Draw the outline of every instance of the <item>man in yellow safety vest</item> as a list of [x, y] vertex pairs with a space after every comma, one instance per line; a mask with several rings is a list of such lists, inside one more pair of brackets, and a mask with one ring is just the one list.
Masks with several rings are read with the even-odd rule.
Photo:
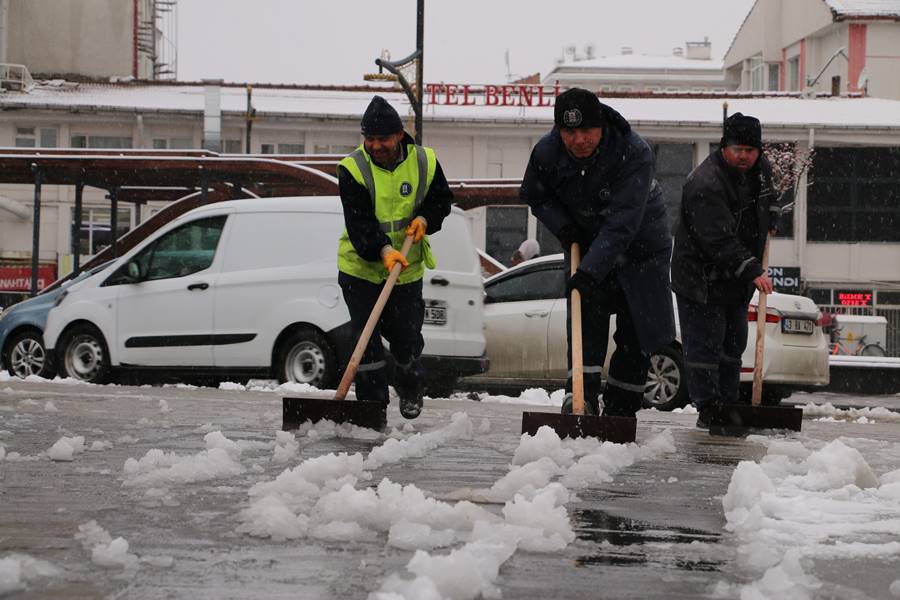
[[[415, 419], [422, 410], [422, 394], [425, 372], [420, 360], [424, 342], [421, 332], [424, 318], [422, 283], [425, 267], [434, 268], [435, 264], [427, 236], [440, 230], [444, 218], [449, 214], [452, 192], [432, 149], [416, 145], [411, 136], [405, 132], [399, 114], [384, 98], [375, 95], [360, 121], [363, 143], [340, 162], [337, 171], [346, 228], [340, 238], [338, 252], [339, 284], [350, 313], [354, 339], [358, 339], [393, 266], [400, 262], [403, 271], [390, 295], [360, 363], [355, 380], [357, 400], [379, 402], [386, 408], [388, 401], [388, 380], [382, 336], [389, 342], [395, 365], [394, 387], [400, 399], [400, 412], [407, 419]], [[408, 234], [415, 242], [405, 258], [399, 250]]]

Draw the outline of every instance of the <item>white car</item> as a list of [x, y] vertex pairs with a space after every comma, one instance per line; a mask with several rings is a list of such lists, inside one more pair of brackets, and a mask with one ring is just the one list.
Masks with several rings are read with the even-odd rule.
[[[567, 373], [565, 274], [562, 253], [525, 262], [485, 280], [485, 317], [487, 344], [490, 367], [486, 373], [465, 379], [467, 386], [515, 390], [531, 387], [559, 388], [564, 386]], [[828, 343], [819, 323], [820, 313], [812, 299], [794, 295], [776, 293], [768, 296], [767, 321], [764, 361], [764, 402], [777, 403], [795, 389], [826, 385], [829, 381]], [[667, 410], [683, 406], [688, 402], [679, 331], [675, 341], [652, 357], [644, 402], [644, 406]], [[748, 393], [753, 371], [755, 341], [756, 295], [750, 306], [748, 345], [742, 357], [742, 393]], [[606, 368], [614, 347], [615, 315], [611, 320]]]
[[[48, 315], [44, 335], [47, 351], [56, 353], [60, 374], [91, 382], [105, 381], [112, 369], [131, 370], [145, 369], [256, 374], [332, 388], [356, 341], [350, 334], [349, 314], [337, 282], [337, 243], [345, 222], [338, 197], [303, 197], [235, 200], [195, 208], [159, 230], [101, 272], [71, 286], [59, 296]], [[423, 361], [428, 371], [427, 392], [433, 396], [447, 396], [459, 376], [483, 372], [487, 367], [482, 309], [483, 289], [479, 263], [467, 220], [460, 209], [454, 208], [437, 234], [429, 237], [439, 268], [425, 273], [423, 292], [426, 306]]]

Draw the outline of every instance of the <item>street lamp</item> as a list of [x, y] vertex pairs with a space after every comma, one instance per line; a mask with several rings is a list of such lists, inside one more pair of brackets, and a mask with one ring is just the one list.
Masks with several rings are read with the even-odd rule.
[[[381, 58], [376, 59], [375, 63], [379, 68], [379, 74], [368, 74], [364, 76], [365, 80], [397, 80], [411, 102], [415, 116], [415, 126], [414, 137], [417, 144], [422, 145], [422, 116], [423, 76], [424, 0], [417, 0], [417, 38], [416, 51], [403, 59], [396, 61], [392, 61]], [[401, 70], [413, 62], [415, 61], [416, 70], [415, 91], [411, 86]], [[383, 74], [384, 69], [390, 72], [393, 76]]]

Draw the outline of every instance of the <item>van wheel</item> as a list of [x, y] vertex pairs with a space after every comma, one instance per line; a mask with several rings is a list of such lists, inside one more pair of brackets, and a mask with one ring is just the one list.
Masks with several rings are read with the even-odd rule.
[[91, 383], [106, 383], [110, 370], [110, 364], [107, 346], [101, 333], [93, 325], [79, 325], [74, 327], [63, 336], [60, 346], [61, 352], [59, 364], [60, 375]]
[[15, 334], [10, 340], [6, 351], [3, 356], [3, 363], [12, 375], [22, 378], [32, 375], [37, 375], [43, 377], [52, 377], [52, 370], [49, 357], [46, 353], [40, 332], [33, 330], [28, 330]]
[[643, 402], [643, 408], [655, 408], [661, 411], [669, 411], [686, 406], [688, 399], [684, 363], [681, 351], [677, 347], [667, 346], [651, 356]]
[[316, 329], [305, 327], [295, 331], [286, 337], [280, 345], [276, 357], [274, 368], [275, 373], [280, 382], [286, 382], [305, 383], [320, 388], [326, 388], [331, 385], [335, 378], [337, 370], [337, 363], [334, 351], [323, 335]]

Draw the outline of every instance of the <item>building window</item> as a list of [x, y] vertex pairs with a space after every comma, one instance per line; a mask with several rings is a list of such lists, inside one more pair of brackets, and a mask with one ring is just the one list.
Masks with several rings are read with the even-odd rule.
[[810, 176], [812, 184], [808, 188], [808, 240], [819, 242], [900, 242], [900, 182], [896, 175], [900, 170], [900, 147], [817, 147]]
[[680, 212], [682, 189], [686, 177], [693, 170], [693, 144], [665, 143], [651, 144], [656, 160], [656, 168], [655, 177], [661, 189], [666, 207], [672, 234], [676, 231], [678, 225]]
[[510, 265], [510, 259], [512, 254], [527, 237], [527, 223], [529, 211], [527, 207], [521, 206], [488, 206], [486, 212], [486, 240], [485, 249], [488, 254], [503, 264]]
[[492, 147], [487, 148], [487, 154], [486, 177], [489, 178], [498, 179], [503, 177], [503, 153], [502, 148]]
[[336, 144], [326, 145], [316, 144], [314, 147], [314, 154], [330, 154], [345, 155], [354, 151], [357, 146], [342, 144]]
[[800, 71], [799, 56], [787, 60], [788, 90], [793, 91], [800, 91]]
[[761, 56], [754, 56], [749, 61], [750, 79], [751, 91], [762, 91], [766, 89], [765, 86], [766, 65]]
[[133, 147], [131, 137], [117, 136], [97, 136], [73, 135], [71, 138], [71, 148], [78, 148], [118, 149], [129, 149]]
[[264, 143], [262, 144], [261, 145], [261, 154], [274, 154], [275, 152], [275, 145], [273, 144]]
[[780, 69], [780, 63], [768, 63], [768, 90], [773, 91], [779, 91]]
[[278, 154], [304, 154], [305, 150], [305, 145], [301, 143], [279, 143], [278, 146]]
[[[83, 211], [82, 225], [79, 234], [79, 251], [81, 255], [91, 256], [101, 251], [112, 244], [111, 227], [111, 210], [107, 208], [88, 208]], [[117, 239], [133, 228], [133, 211], [131, 206], [117, 208]]]
[[153, 149], [161, 150], [168, 149], [192, 149], [194, 145], [192, 138], [171, 138], [167, 139], [163, 138], [154, 138], [152, 144]]
[[15, 146], [22, 148], [32, 148], [36, 147], [49, 148], [53, 148], [57, 147], [57, 128], [16, 127]]
[[240, 139], [227, 139], [223, 141], [223, 152], [230, 154], [237, 154], [242, 152], [242, 143]]

